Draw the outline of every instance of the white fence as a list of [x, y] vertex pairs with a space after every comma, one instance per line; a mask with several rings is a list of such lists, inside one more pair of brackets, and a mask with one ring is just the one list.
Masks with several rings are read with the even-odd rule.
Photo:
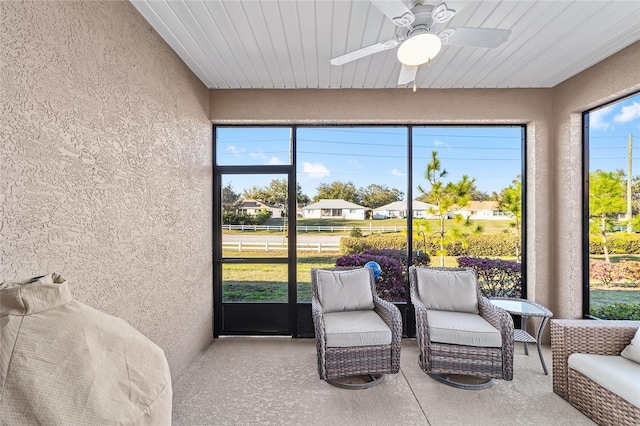
[[[222, 225], [223, 230], [256, 231], [283, 232], [287, 229], [287, 226], [279, 225]], [[296, 228], [298, 232], [349, 232], [354, 228], [351, 226], [328, 226], [320, 225], [316, 226], [298, 225]], [[406, 226], [375, 226], [371, 227], [365, 226], [360, 227], [360, 229], [367, 232], [370, 228], [374, 232], [378, 233], [393, 232], [399, 232], [406, 230]]]
[[[223, 250], [252, 251], [286, 250], [288, 247], [288, 243], [266, 242], [223, 242]], [[333, 243], [297, 243], [297, 251], [333, 252], [339, 251], [339, 244]]]

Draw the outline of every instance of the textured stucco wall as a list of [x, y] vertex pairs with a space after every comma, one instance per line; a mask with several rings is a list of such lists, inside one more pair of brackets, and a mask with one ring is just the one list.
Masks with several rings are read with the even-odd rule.
[[527, 271], [528, 295], [532, 299], [554, 308], [553, 301], [547, 297], [551, 278], [551, 253], [549, 246], [552, 236], [551, 189], [554, 185], [551, 155], [550, 133], [553, 123], [551, 89], [450, 89], [436, 90], [420, 89], [414, 93], [410, 89], [368, 90], [212, 90], [210, 98], [210, 116], [213, 122], [221, 124], [316, 123], [360, 124], [364, 123], [411, 124], [527, 124], [526, 168], [527, 184]]
[[554, 94], [553, 116], [555, 120], [552, 132], [554, 168], [557, 174], [556, 185], [549, 190], [553, 193], [554, 226], [552, 280], [551, 292], [548, 297], [554, 300], [557, 307], [554, 313], [558, 317], [572, 318], [581, 316], [582, 296], [582, 234], [581, 230], [582, 208], [582, 112], [640, 90], [640, 42], [637, 42], [609, 58], [555, 87]]
[[175, 378], [203, 346], [210, 342], [212, 334], [211, 219], [211, 127], [208, 118], [208, 91], [127, 1], [1, 2], [0, 51], [2, 93], [0, 131], [0, 281], [56, 271], [68, 279], [77, 300], [127, 321], [164, 349]]

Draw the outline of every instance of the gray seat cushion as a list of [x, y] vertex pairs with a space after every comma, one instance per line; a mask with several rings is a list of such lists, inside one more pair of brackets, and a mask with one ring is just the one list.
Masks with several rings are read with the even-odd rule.
[[392, 338], [391, 330], [378, 314], [372, 310], [366, 310], [362, 311], [348, 311], [328, 313], [324, 314], [327, 347], [345, 347], [368, 346], [387, 345], [391, 344]]
[[[624, 399], [635, 406], [640, 408], [640, 365], [621, 356], [601, 355], [574, 353], [569, 356], [568, 361], [568, 367], [581, 373], [600, 385]], [[569, 383], [571, 387], [571, 380]]]
[[481, 347], [493, 347], [498, 348], [502, 346], [502, 341], [500, 332], [479, 315], [470, 313], [432, 310], [428, 310], [427, 314], [429, 326], [430, 340], [433, 342]]

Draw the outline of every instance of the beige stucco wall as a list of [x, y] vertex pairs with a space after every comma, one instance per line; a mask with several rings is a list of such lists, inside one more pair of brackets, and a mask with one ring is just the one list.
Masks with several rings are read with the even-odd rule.
[[56, 271], [67, 278], [77, 299], [103, 311], [126, 320], [165, 350], [174, 379], [212, 337], [211, 178], [211, 128], [208, 119], [208, 91], [203, 85], [127, 1], [50, 2], [0, 2], [0, 29], [1, 94], [0, 145], [0, 281]]
[[551, 270], [552, 285], [548, 287], [551, 292], [544, 297], [554, 301], [556, 316], [572, 318], [581, 316], [582, 292], [582, 235], [581, 231], [582, 209], [582, 112], [640, 90], [640, 41], [616, 54], [554, 88], [553, 108], [554, 124], [551, 142], [553, 152], [554, 168], [557, 172], [556, 184], [548, 189], [553, 194], [554, 226], [553, 238], [551, 248], [553, 252]]

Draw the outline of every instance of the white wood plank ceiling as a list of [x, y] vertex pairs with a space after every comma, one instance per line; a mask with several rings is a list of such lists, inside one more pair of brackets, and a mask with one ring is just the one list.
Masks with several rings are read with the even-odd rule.
[[[400, 67], [394, 48], [340, 66], [330, 66], [330, 58], [394, 37], [396, 26], [367, 0], [348, 1], [344, 0], [130, 0], [137, 9], [208, 88], [396, 88]], [[445, 46], [429, 66], [420, 66], [416, 80], [418, 88], [529, 88], [552, 87], [640, 39], [640, 0], [606, 1], [515, 1], [468, 1], [446, 0], [448, 6], [459, 11], [447, 25], [473, 27], [510, 29], [512, 33], [507, 42], [495, 49]], [[436, 6], [438, 0], [424, 3]]]

